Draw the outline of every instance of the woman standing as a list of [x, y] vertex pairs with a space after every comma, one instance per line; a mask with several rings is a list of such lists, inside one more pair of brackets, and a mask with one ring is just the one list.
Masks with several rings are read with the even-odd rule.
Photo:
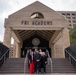
[[46, 67], [47, 61], [47, 57], [45, 53], [46, 52], [42, 52], [41, 61], [41, 68], [43, 68], [44, 72], [45, 74], [46, 72]]
[[30, 53], [30, 74], [34, 73], [34, 54], [32, 50]]

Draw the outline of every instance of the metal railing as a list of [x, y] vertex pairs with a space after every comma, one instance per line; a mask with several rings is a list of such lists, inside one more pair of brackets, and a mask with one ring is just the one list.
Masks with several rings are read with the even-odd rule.
[[5, 63], [6, 60], [9, 56], [9, 50], [8, 50], [1, 56], [0, 61], [0, 68], [4, 62]]
[[[76, 66], [76, 59], [69, 51], [65, 50], [65, 55], [67, 52], [68, 56], [68, 57], [70, 61], [70, 63]], [[67, 57], [66, 54], [65, 57]]]
[[28, 60], [27, 56], [28, 52], [27, 50], [26, 56], [24, 62], [24, 75], [25, 73], [26, 68], [26, 64]]
[[[50, 61], [49, 65], [51, 62], [51, 72], [52, 74], [53, 70], [52, 60], [48, 52], [48, 57]], [[48, 62], [49, 62], [49, 61], [48, 60]]]

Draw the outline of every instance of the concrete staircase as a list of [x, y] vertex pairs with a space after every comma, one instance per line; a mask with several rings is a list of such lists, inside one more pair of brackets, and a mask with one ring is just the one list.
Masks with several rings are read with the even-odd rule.
[[[24, 60], [26, 59], [23, 58], [8, 58], [1, 68], [0, 69], [0, 74], [24, 74]], [[76, 73], [76, 68], [69, 64], [71, 63], [66, 59], [62, 58], [63, 59], [52, 59], [52, 63], [53, 61], [52, 66], [53, 66], [52, 69], [52, 73]], [[51, 65], [50, 60], [48, 60], [49, 62], [46, 66], [46, 71], [49, 75], [51, 72]], [[25, 69], [25, 73], [28, 74], [29, 72], [28, 65], [27, 64], [27, 60], [26, 60]]]
[[52, 59], [53, 65], [53, 73], [76, 73], [76, 67], [72, 66], [69, 61], [69, 60], [65, 58], [61, 58], [57, 59], [59, 58], [55, 59], [56, 58]]
[[14, 73], [20, 73], [18, 74], [23, 73], [24, 73], [24, 58], [8, 58], [1, 68], [0, 69], [0, 74], [12, 74], [10, 73], [14, 74], [12, 73], [16, 74]]
[[[46, 66], [46, 73], [51, 73], [51, 63], [49, 59], [48, 60], [48, 64]], [[25, 69], [25, 73], [29, 74], [27, 73], [29, 73], [29, 69], [27, 63], [28, 65], [28, 61], [26, 59], [26, 63], [25, 67], [26, 65]], [[40, 71], [43, 72], [43, 70]]]

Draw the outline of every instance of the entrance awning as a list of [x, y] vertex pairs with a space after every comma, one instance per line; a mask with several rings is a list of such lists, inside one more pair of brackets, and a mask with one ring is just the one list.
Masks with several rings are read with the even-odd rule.
[[23, 40], [25, 40], [31, 37], [32, 36], [37, 35], [47, 40], [48, 42], [54, 33], [56, 31], [54, 30], [50, 30], [52, 31], [48, 30], [44, 31], [46, 30], [17, 30], [17, 31], [22, 39]]

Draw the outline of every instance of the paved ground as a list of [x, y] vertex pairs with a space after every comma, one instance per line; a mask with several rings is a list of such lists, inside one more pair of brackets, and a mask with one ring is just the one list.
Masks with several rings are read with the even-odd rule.
[[1, 75], [76, 75], [76, 74], [0, 74]]

